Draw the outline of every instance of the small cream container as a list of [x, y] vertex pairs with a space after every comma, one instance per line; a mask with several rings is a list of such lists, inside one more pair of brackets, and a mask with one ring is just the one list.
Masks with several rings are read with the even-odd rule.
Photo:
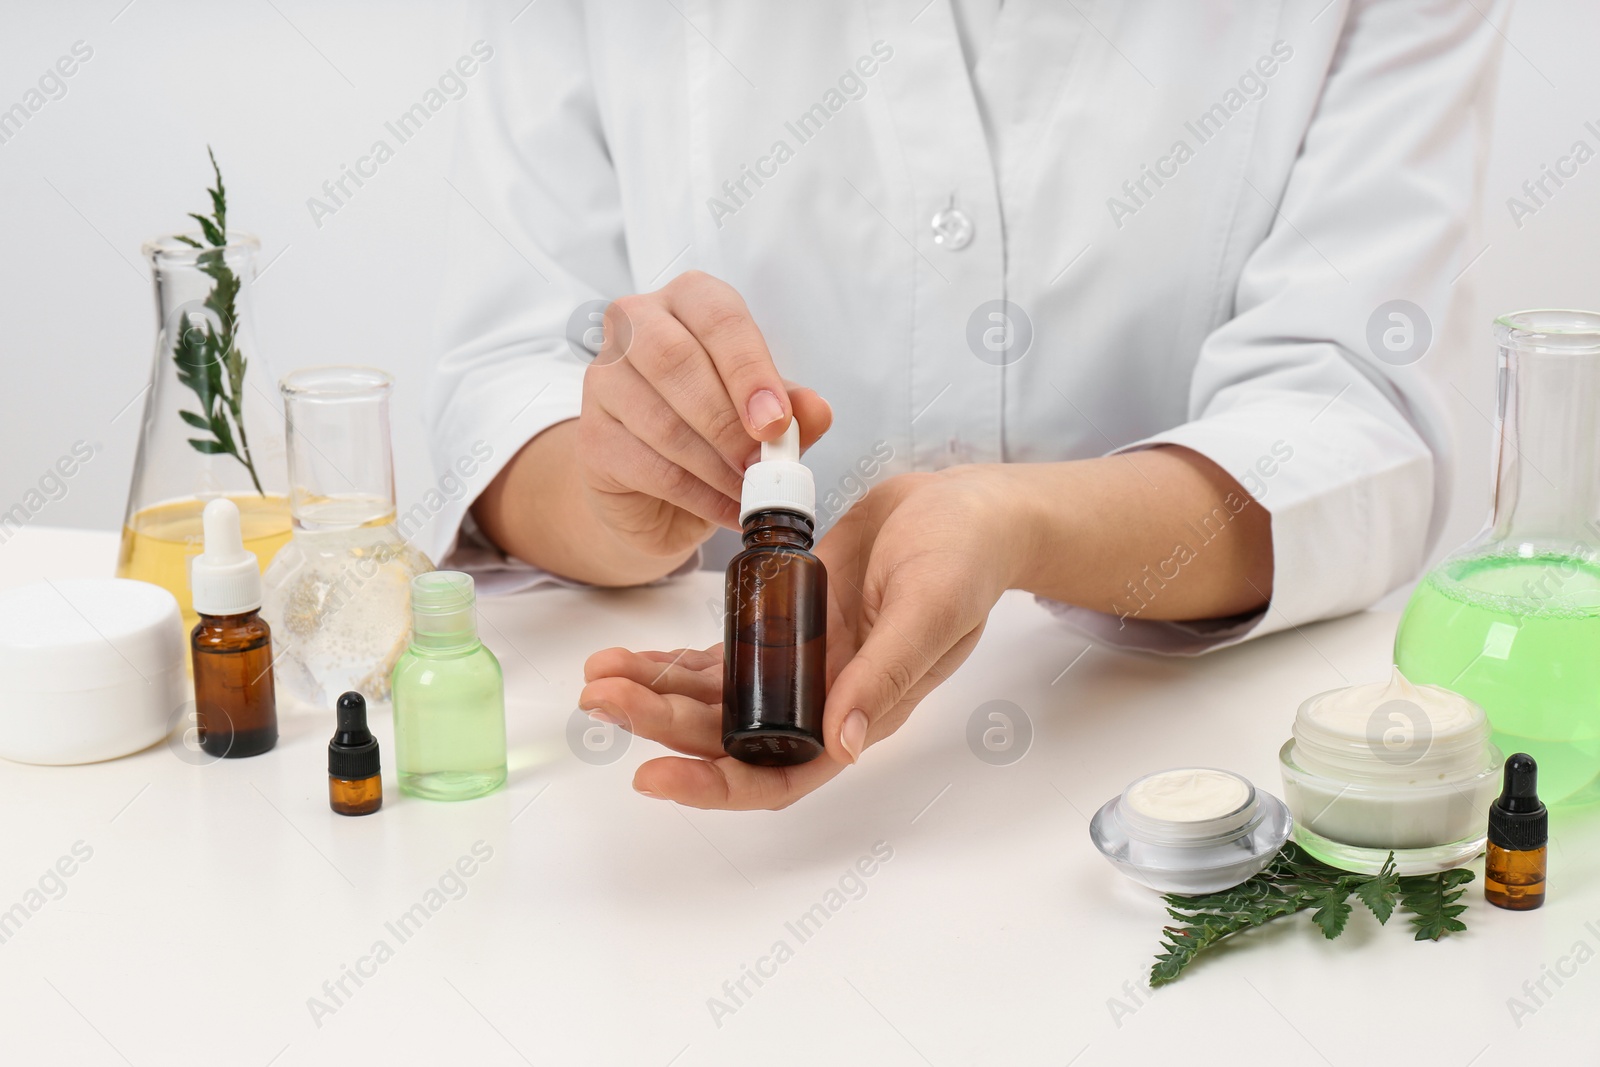
[[1232, 772], [1211, 768], [1180, 768], [1152, 773], [1138, 779], [1097, 811], [1090, 824], [1091, 839], [1108, 861], [1133, 880], [1162, 893], [1196, 895], [1228, 889], [1248, 880], [1270, 864], [1287, 839], [1292, 821], [1287, 807], [1275, 797], [1258, 791], [1248, 780]]
[[1502, 754], [1490, 741], [1491, 727], [1481, 707], [1442, 686], [1412, 685], [1396, 669], [1387, 682], [1328, 691], [1309, 698], [1297, 710], [1292, 737], [1279, 752], [1285, 796], [1295, 818], [1294, 839], [1310, 853], [1335, 867], [1365, 873], [1377, 873], [1392, 850], [1400, 874], [1425, 874], [1460, 866], [1484, 850], [1488, 810], [1498, 789]]
[[169, 592], [152, 584], [124, 579], [80, 579], [42, 582], [0, 593], [0, 728], [0, 757], [24, 763], [55, 765], [89, 763], [126, 755], [149, 747], [167, 735], [172, 719], [190, 699], [185, 663], [186, 645], [178, 603]]

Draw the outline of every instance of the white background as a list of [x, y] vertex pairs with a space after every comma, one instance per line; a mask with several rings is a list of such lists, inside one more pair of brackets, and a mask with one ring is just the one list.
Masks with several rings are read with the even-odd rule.
[[[228, 181], [231, 224], [261, 237], [267, 271], [256, 287], [258, 343], [276, 373], [319, 362], [360, 362], [386, 367], [396, 374], [395, 441], [401, 509], [433, 484], [421, 414], [446, 210], [454, 193], [444, 180], [459, 102], [451, 102], [335, 215], [314, 223], [306, 202], [383, 134], [383, 124], [409, 107], [472, 42], [452, 6], [416, 2], [314, 3], [309, 0], [100, 0], [85, 4], [6, 0], [0, 7], [0, 110], [13, 104], [78, 40], [95, 54], [0, 151], [0, 428], [0, 511], [10, 507], [80, 438], [98, 447], [95, 457], [34, 523], [114, 529], [122, 517], [140, 408], [134, 399], [148, 380], [155, 317], [139, 245], [149, 237], [186, 226], [185, 212], [205, 206], [206, 143], [215, 146]], [[1581, 137], [1597, 143], [1582, 123], [1600, 119], [1600, 79], [1591, 12], [1577, 0], [1524, 0], [1501, 30], [1506, 39], [1476, 248], [1486, 249], [1457, 283], [1463, 295], [1421, 365], [1437, 383], [1458, 434], [1457, 491], [1439, 553], [1471, 536], [1486, 513], [1494, 378], [1489, 322], [1499, 312], [1530, 306], [1598, 307], [1595, 234], [1600, 215], [1600, 160], [1593, 161], [1518, 229], [1505, 201]], [[517, 19], [525, 0], [505, 0], [494, 45], [535, 30], [537, 19]], [[491, 245], [502, 240], [486, 225], [473, 237]]]

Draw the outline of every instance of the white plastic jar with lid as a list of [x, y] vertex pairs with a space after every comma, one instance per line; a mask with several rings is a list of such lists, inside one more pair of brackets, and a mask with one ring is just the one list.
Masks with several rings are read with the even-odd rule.
[[1284, 794], [1295, 819], [1294, 839], [1316, 857], [1343, 869], [1375, 873], [1392, 850], [1402, 874], [1428, 873], [1460, 865], [1482, 851], [1486, 832], [1486, 813], [1497, 787], [1502, 755], [1490, 740], [1491, 728], [1483, 709], [1458, 694], [1438, 686], [1411, 684], [1396, 668], [1388, 681], [1333, 690], [1310, 697], [1298, 708], [1291, 738], [1279, 752]]
[[174, 718], [191, 700], [185, 663], [186, 645], [178, 603], [169, 592], [152, 584], [124, 579], [78, 579], [42, 582], [0, 593], [0, 757], [32, 764], [81, 764], [119, 757], [149, 747], [165, 737]]

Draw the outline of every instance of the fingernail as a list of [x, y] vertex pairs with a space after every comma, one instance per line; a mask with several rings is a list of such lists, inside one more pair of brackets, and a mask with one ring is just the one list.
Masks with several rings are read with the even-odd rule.
[[769, 390], [762, 390], [755, 393], [751, 398], [748, 405], [749, 420], [753, 428], [759, 430], [782, 418], [784, 414], [782, 405], [778, 397]]
[[862, 709], [854, 709], [849, 713], [841, 727], [840, 740], [850, 757], [853, 764], [858, 761], [864, 744], [868, 726], [868, 717]]
[[644, 789], [636, 789], [637, 793], [642, 796], [653, 799], [663, 799], [660, 795], [654, 792]]
[[622, 721], [618, 718], [603, 710], [597, 708], [595, 709], [585, 709], [585, 713], [593, 720], [610, 725], [619, 726], [623, 725]]

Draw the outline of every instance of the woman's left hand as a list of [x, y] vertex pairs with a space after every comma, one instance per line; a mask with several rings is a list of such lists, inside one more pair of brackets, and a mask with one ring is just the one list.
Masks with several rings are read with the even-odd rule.
[[612, 647], [589, 658], [579, 707], [690, 757], [661, 757], [642, 764], [635, 774], [634, 787], [646, 795], [701, 808], [780, 810], [818, 787], [858, 759], [864, 749], [896, 731], [921, 700], [964, 661], [978, 641], [990, 610], [1019, 573], [1029, 539], [1009, 511], [1019, 497], [1005, 486], [1005, 467], [975, 466], [893, 477], [876, 487], [839, 520], [816, 548], [829, 573], [827, 696], [824, 723], [827, 755], [787, 769], [753, 766], [724, 755], [721, 745], [723, 652], [720, 644], [702, 651], [634, 652]]

